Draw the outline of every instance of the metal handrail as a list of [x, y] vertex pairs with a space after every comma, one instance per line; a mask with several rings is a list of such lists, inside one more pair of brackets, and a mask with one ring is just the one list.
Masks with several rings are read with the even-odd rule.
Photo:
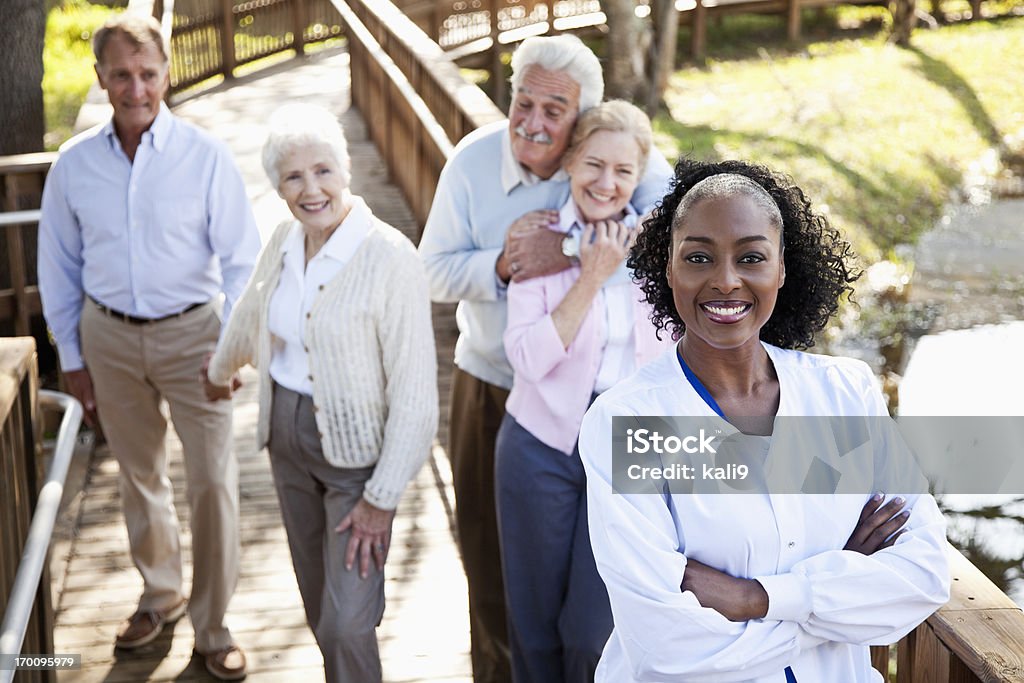
[[0, 227], [10, 225], [14, 225], [32, 223], [39, 223], [41, 216], [41, 210], [28, 210], [8, 212], [0, 212]]
[[[20, 653], [45, 562], [60, 504], [78, 430], [83, 417], [83, 410], [79, 401], [67, 394], [45, 390], [39, 390], [39, 407], [62, 410], [64, 414], [58, 433], [54, 454], [45, 482], [39, 493], [21, 560], [15, 578], [0, 631], [0, 653], [16, 655]], [[12, 669], [0, 670], [0, 683], [11, 683], [16, 670]]]

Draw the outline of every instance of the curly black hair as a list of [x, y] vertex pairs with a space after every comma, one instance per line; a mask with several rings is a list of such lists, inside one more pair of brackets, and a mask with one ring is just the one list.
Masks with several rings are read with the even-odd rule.
[[860, 276], [861, 272], [853, 266], [854, 256], [851, 246], [823, 216], [812, 211], [810, 200], [790, 179], [760, 165], [734, 160], [706, 162], [683, 158], [676, 163], [671, 189], [644, 224], [627, 262], [653, 310], [652, 320], [660, 334], [663, 329], [678, 339], [686, 328], [676, 309], [667, 277], [675, 215], [684, 195], [701, 180], [719, 174], [737, 174], [747, 177], [765, 189], [778, 206], [783, 222], [784, 261], [786, 270], [785, 285], [780, 289], [773, 313], [761, 331], [762, 341], [787, 349], [804, 349], [814, 345], [814, 337], [837, 311], [841, 297]]

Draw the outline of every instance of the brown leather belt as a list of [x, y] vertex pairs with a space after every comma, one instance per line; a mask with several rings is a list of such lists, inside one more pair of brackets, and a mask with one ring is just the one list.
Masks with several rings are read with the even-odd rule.
[[101, 312], [110, 317], [129, 324], [136, 325], [145, 325], [178, 318], [204, 305], [207, 302], [191, 304], [179, 312], [156, 318], [147, 318], [139, 317], [124, 313], [107, 307], [90, 296], [89, 298]]

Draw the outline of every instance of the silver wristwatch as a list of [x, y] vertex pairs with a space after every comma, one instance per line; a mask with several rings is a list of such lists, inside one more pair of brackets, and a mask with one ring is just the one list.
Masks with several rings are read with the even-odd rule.
[[567, 233], [561, 243], [561, 250], [564, 255], [569, 258], [573, 265], [579, 265], [580, 244], [578, 235], [573, 233]]

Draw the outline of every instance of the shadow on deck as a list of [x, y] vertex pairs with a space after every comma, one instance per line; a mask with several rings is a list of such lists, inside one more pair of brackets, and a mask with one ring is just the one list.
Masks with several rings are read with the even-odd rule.
[[[386, 570], [387, 606], [379, 634], [385, 679], [393, 683], [421, 681], [460, 683], [470, 680], [466, 583], [452, 534], [450, 469], [443, 447], [455, 327], [452, 306], [434, 306], [442, 404], [440, 443], [403, 498], [395, 521], [394, 542]], [[188, 618], [167, 629], [154, 643], [130, 654], [114, 652], [113, 643], [117, 624], [134, 610], [143, 584], [131, 564], [117, 490], [117, 464], [106, 448], [100, 448], [89, 463], [84, 486], [74, 502], [69, 537], [55, 545], [56, 652], [82, 654], [82, 670], [60, 672], [61, 681], [210, 680], [199, 659], [192, 659], [193, 638]], [[175, 113], [200, 125], [227, 142], [241, 165], [263, 238], [289, 213], [263, 176], [258, 153], [264, 134], [262, 123], [278, 103], [299, 100], [320, 104], [340, 114], [349, 141], [354, 192], [364, 197], [376, 215], [415, 238], [416, 224], [398, 189], [388, 183], [387, 170], [368, 137], [360, 113], [349, 108], [348, 55], [342, 50], [329, 50], [237, 80], [232, 86], [191, 98], [175, 108]], [[235, 398], [235, 445], [241, 467], [242, 560], [240, 582], [229, 609], [228, 624], [249, 657], [249, 681], [322, 680], [322, 659], [305, 621], [266, 455], [256, 450], [256, 374], [249, 369], [245, 386]], [[186, 565], [186, 583], [189, 579], [190, 539], [180, 443], [172, 431], [167, 440]]]

